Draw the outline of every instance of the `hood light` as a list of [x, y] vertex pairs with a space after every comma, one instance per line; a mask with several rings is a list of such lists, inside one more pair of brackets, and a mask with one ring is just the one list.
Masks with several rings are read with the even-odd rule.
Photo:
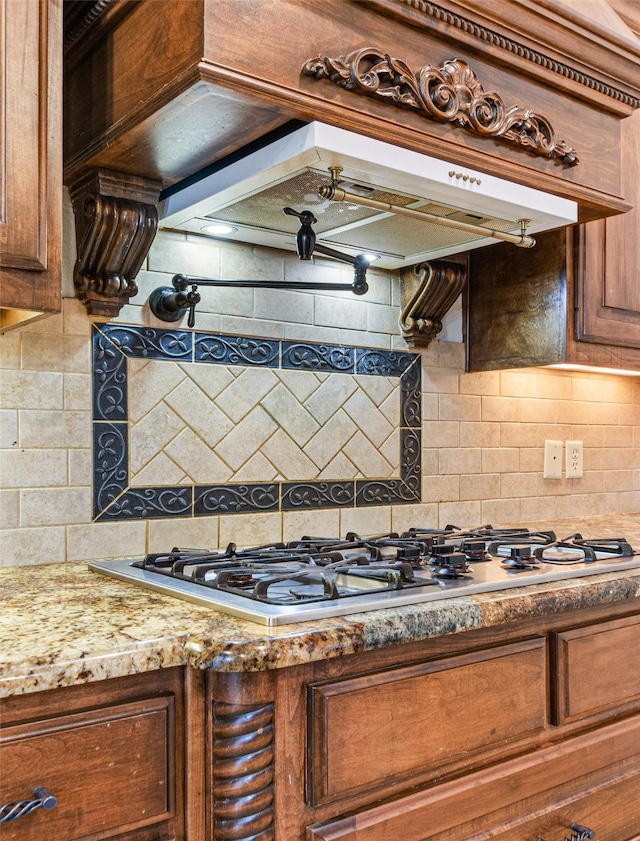
[[237, 228], [228, 224], [215, 222], [207, 225], [201, 228], [203, 232], [213, 236], [225, 236], [233, 233], [237, 231]]
[[559, 363], [546, 366], [548, 368], [573, 372], [590, 373], [625, 376], [640, 376], [640, 370], [622, 369], [602, 367], [567, 363]]

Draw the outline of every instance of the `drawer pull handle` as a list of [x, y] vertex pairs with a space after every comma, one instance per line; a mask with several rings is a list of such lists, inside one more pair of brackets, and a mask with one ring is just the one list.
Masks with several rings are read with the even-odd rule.
[[36, 787], [33, 792], [33, 798], [14, 802], [10, 802], [0, 806], [0, 823], [7, 823], [29, 814], [39, 808], [47, 810], [54, 809], [57, 805], [57, 798], [44, 787]]
[[[569, 828], [573, 831], [569, 839], [565, 836], [564, 841], [594, 841], [596, 838], [596, 831], [585, 826], [573, 822]], [[539, 837], [536, 841], [543, 841], [545, 840]]]

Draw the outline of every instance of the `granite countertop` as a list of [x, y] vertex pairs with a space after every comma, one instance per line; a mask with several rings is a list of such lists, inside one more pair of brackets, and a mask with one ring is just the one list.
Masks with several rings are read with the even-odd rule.
[[[0, 698], [180, 665], [223, 671], [254, 671], [280, 668], [401, 643], [503, 624], [526, 618], [640, 597], [640, 568], [619, 572], [612, 572], [481, 595], [449, 599], [272, 628], [238, 619], [89, 572], [85, 564], [67, 563], [0, 568]], [[580, 530], [584, 537], [626, 537], [636, 549], [640, 548], [640, 513], [592, 517], [582, 523], [576, 519], [528, 525], [538, 528], [552, 528], [561, 536]]]

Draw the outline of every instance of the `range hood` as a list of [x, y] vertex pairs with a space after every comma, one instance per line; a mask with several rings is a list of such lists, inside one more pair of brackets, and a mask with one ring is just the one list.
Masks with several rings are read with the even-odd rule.
[[[577, 222], [577, 203], [565, 199], [329, 125], [313, 122], [234, 160], [168, 196], [160, 203], [160, 227], [201, 234], [214, 222], [226, 223], [235, 230], [224, 238], [270, 247], [296, 251], [297, 220], [283, 213], [284, 206], [312, 212], [317, 220], [314, 229], [318, 242], [352, 255], [374, 253], [379, 257], [375, 266], [394, 269], [488, 245], [496, 241], [485, 230], [521, 235], [521, 220], [527, 220], [527, 236]], [[475, 233], [440, 225], [430, 220], [379, 209], [388, 205], [480, 227]], [[319, 194], [323, 187], [326, 195], [336, 183], [336, 172], [340, 187], [355, 200], [359, 197], [378, 207], [364, 206], [353, 200], [334, 201]]]

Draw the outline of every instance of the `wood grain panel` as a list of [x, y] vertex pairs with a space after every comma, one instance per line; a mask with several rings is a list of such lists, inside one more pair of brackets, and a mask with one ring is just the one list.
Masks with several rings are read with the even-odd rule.
[[81, 839], [96, 832], [133, 830], [168, 818], [173, 808], [173, 699], [169, 696], [134, 702], [3, 729], [0, 738], [0, 764], [2, 768], [2, 802], [29, 798], [36, 786], [44, 786], [58, 798], [58, 806], [52, 811], [39, 810], [3, 827], [2, 841], [18, 841], [35, 838]]
[[598, 712], [640, 699], [640, 616], [628, 618], [561, 632], [554, 632], [551, 636], [556, 678], [553, 711], [554, 724], [562, 724], [588, 717]]
[[378, 787], [438, 766], [465, 755], [471, 765], [474, 756], [493, 747], [510, 744], [544, 728], [546, 719], [546, 676], [544, 640], [537, 638], [493, 649], [313, 686], [309, 690], [310, 712], [310, 794], [315, 803]]
[[344, 818], [309, 827], [307, 831], [307, 841], [425, 841], [479, 841], [490, 837], [506, 841], [527, 841], [537, 839], [552, 841], [571, 836], [571, 824], [575, 822], [596, 830], [597, 837], [610, 841], [630, 841], [640, 834], [640, 718], [636, 717], [465, 777]]

